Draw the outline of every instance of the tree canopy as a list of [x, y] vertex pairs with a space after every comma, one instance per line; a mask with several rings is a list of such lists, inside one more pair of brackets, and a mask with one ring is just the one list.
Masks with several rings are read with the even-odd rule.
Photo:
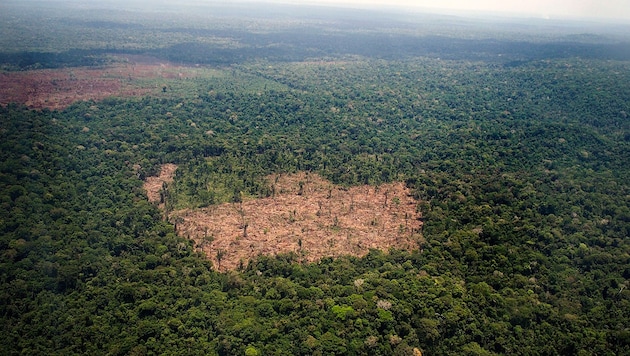
[[[305, 355], [524, 354], [626, 354], [630, 352], [630, 243], [630, 188], [626, 177], [630, 176], [630, 63], [627, 58], [588, 56], [584, 47], [555, 42], [529, 43], [531, 58], [512, 51], [510, 61], [497, 60], [495, 54], [507, 48], [521, 48], [519, 39], [437, 41], [452, 54], [469, 47], [476, 52], [441, 57], [436, 49], [430, 56], [410, 48], [430, 45], [396, 32], [389, 43], [372, 34], [334, 27], [349, 42], [331, 42], [332, 30], [321, 41], [335, 48], [323, 54], [320, 43], [309, 47], [281, 34], [252, 32], [246, 36], [270, 38], [283, 44], [259, 49], [228, 46], [241, 60], [181, 40], [191, 33], [208, 34], [193, 27], [164, 29], [159, 35], [173, 31], [173, 47], [153, 48], [147, 38], [141, 53], [181, 61], [214, 63], [225, 58], [212, 77], [174, 78], [157, 84], [180, 89], [156, 95], [77, 102], [63, 110], [33, 110], [16, 103], [0, 108], [0, 302], [1, 343], [6, 354], [104, 354]], [[167, 192], [166, 209], [196, 208], [269, 196], [273, 189], [264, 178], [273, 173], [314, 172], [344, 187], [402, 181], [411, 189], [423, 221], [421, 245], [413, 251], [371, 251], [364, 257], [341, 256], [303, 264], [295, 254], [256, 257], [235, 271], [218, 272], [190, 240], [176, 234], [175, 221], [169, 221], [142, 189], [143, 179], [156, 175], [164, 162], [179, 165]], [[129, 34], [143, 32], [150, 20], [128, 27], [105, 22], [75, 24]], [[350, 42], [366, 51], [359, 53], [341, 46]], [[53, 68], [59, 58], [39, 57]], [[297, 33], [295, 38], [315, 41], [317, 37]], [[399, 56], [391, 46], [410, 49]], [[0, 58], [11, 70], [15, 60]]]

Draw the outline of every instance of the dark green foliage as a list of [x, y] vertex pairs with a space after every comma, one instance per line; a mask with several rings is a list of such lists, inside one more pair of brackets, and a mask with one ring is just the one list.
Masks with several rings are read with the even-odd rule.
[[[229, 69], [235, 79], [276, 84], [266, 89], [244, 91], [227, 83], [194, 78], [198, 90], [174, 99], [118, 99], [79, 103], [63, 111], [31, 111], [13, 104], [0, 109], [0, 338], [4, 354], [52, 354], [313, 355], [409, 355], [415, 347], [428, 354], [630, 354], [630, 265], [629, 152], [630, 72], [629, 63], [575, 58], [563, 59], [541, 50], [537, 53], [546, 60], [499, 65], [494, 61], [462, 61], [419, 58], [312, 63], [244, 62]], [[193, 249], [192, 242], [176, 236], [173, 227], [142, 192], [142, 179], [157, 174], [161, 163], [178, 163], [176, 178], [162, 193], [168, 209], [202, 207], [275, 194], [264, 178], [269, 174], [312, 170], [341, 185], [373, 184], [401, 180], [411, 188], [424, 219], [422, 246], [416, 251], [372, 251], [364, 257], [326, 258], [315, 264], [299, 264], [295, 255], [261, 256], [237, 271], [220, 274]], [[119, 27], [109, 22], [89, 23], [88, 27]]]

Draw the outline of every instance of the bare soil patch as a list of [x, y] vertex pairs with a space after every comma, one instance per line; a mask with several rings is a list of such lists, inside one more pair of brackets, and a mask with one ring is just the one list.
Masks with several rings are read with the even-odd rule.
[[164, 209], [164, 202], [161, 196], [162, 189], [164, 183], [171, 183], [174, 179], [175, 172], [178, 166], [170, 163], [162, 165], [159, 176], [147, 177], [144, 183], [144, 188], [147, 192], [148, 201], [152, 202], [157, 203], [160, 209]]
[[0, 72], [0, 105], [5, 106], [10, 103], [19, 103], [35, 109], [62, 109], [77, 101], [93, 100], [97, 101], [111, 96], [141, 96], [162, 90], [160, 86], [148, 86], [140, 84], [137, 80], [158, 78], [169, 79], [187, 78], [193, 76], [192, 68], [177, 66], [167, 62], [160, 62], [149, 57], [133, 56], [121, 58], [124, 62], [99, 68], [85, 67], [33, 70], [21, 72]]
[[[233, 270], [245, 265], [259, 254], [268, 255], [295, 253], [301, 261], [313, 262], [325, 257], [345, 255], [364, 256], [371, 249], [387, 250], [394, 248], [411, 250], [417, 248], [420, 241], [420, 231], [422, 224], [416, 208], [417, 203], [403, 183], [384, 184], [378, 187], [362, 186], [347, 188], [334, 185], [316, 174], [303, 172], [298, 174], [269, 176], [269, 183], [275, 193], [269, 198], [248, 200], [241, 203], [222, 204], [201, 209], [186, 209], [171, 213], [169, 219], [176, 224], [176, 230], [179, 235], [194, 240], [197, 248], [205, 254], [220, 271]], [[171, 171], [172, 167], [164, 170], [160, 177], [150, 183], [151, 188], [147, 188], [150, 200], [159, 202], [158, 180], [167, 178], [163, 175]]]

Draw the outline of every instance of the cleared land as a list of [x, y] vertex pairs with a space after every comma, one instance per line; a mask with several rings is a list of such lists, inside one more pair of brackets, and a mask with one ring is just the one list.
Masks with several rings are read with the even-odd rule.
[[[267, 178], [274, 192], [273, 197], [219, 205], [193, 210], [189, 209], [172, 212], [168, 218], [175, 223], [178, 234], [194, 240], [198, 249], [204, 252], [219, 270], [232, 270], [248, 263], [253, 258], [261, 254], [268, 255], [295, 253], [300, 260], [312, 262], [328, 256], [350, 255], [361, 256], [373, 249], [387, 250], [391, 248], [408, 249], [419, 248], [421, 223], [416, 203], [403, 183], [382, 184], [378, 187], [362, 186], [347, 188], [336, 186], [316, 174], [302, 172], [289, 175], [274, 175]], [[161, 182], [171, 179], [174, 172], [173, 165], [167, 165], [162, 171], [159, 177], [147, 179], [145, 186], [150, 200], [159, 204]]]
[[197, 77], [202, 69], [191, 67], [178, 66], [167, 62], [160, 62], [150, 57], [134, 56], [120, 57], [118, 62], [110, 66], [96, 68], [90, 67], [79, 67], [56, 69], [31, 70], [22, 72], [0, 72], [0, 105], [6, 105], [10, 103], [19, 103], [35, 109], [62, 109], [77, 101], [93, 100], [98, 101], [108, 97], [116, 96], [121, 97], [138, 96], [161, 93], [168, 81]]
[[147, 192], [147, 194], [149, 201], [157, 203], [160, 209], [164, 209], [164, 202], [161, 196], [161, 192], [164, 184], [165, 183], [169, 184], [173, 182], [176, 169], [177, 169], [177, 165], [173, 164], [163, 164], [161, 168], [159, 176], [147, 177], [144, 183], [144, 187]]

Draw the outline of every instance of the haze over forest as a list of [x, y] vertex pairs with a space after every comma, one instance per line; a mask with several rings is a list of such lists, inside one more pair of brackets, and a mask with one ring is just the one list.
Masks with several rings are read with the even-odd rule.
[[622, 2], [610, 1], [595, 7], [588, 1], [476, 2], [475, 10], [466, 2], [367, 2], [297, 2], [4, 0], [0, 5], [0, 327], [0, 343], [5, 354], [176, 355], [359, 355], [630, 354], [630, 185], [630, 14]]

